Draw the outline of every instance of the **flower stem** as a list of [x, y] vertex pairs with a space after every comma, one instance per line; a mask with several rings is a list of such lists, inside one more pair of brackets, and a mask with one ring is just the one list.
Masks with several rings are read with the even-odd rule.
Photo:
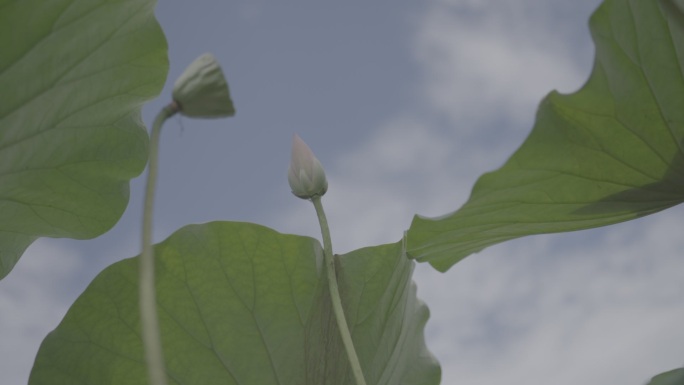
[[178, 110], [177, 104], [171, 103], [163, 108], [155, 118], [152, 128], [149, 146], [149, 160], [144, 205], [142, 232], [142, 250], [139, 269], [139, 304], [141, 317], [142, 337], [150, 385], [166, 385], [166, 379], [157, 310], [157, 304], [155, 286], [154, 255], [152, 244], [153, 209], [157, 175], [159, 138], [162, 126], [166, 119], [174, 115]]
[[321, 229], [324, 247], [324, 257], [332, 304], [338, 327], [350, 364], [357, 385], [366, 385], [366, 384], [358, 357], [354, 347], [350, 332], [346, 321], [339, 291], [335, 269], [335, 263], [332, 248], [330, 233], [325, 213], [322, 205], [320, 196], [314, 196], [311, 200], [315, 208]]

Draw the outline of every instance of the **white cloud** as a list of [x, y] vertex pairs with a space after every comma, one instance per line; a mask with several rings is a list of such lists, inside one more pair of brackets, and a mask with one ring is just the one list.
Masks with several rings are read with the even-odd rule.
[[[516, 128], [526, 131], [541, 98], [553, 89], [572, 92], [583, 83], [588, 73], [588, 63], [582, 62], [586, 55], [571, 42], [564, 26], [570, 21], [577, 22], [576, 18], [559, 18], [553, 13], [562, 7], [556, 2], [533, 0], [513, 2], [491, 0], [487, 1], [437, 1], [427, 13], [417, 38], [416, 51], [425, 71], [426, 88], [425, 93], [435, 109], [446, 114], [462, 133], [468, 133], [494, 123], [506, 122], [507, 129]], [[575, 30], [584, 26], [573, 24]]]
[[40, 239], [31, 245], [10, 274], [0, 282], [0, 308], [2, 312], [0, 319], [0, 331], [2, 338], [0, 345], [0, 361], [3, 384], [26, 384], [38, 347], [47, 334], [56, 327], [73, 300], [73, 292], [69, 296], [70, 289], [66, 282], [72, 282], [83, 266], [82, 256], [73, 250], [59, 245], [56, 241], [49, 239]]
[[[420, 265], [416, 278], [419, 283], [419, 293], [431, 307], [432, 317], [428, 325], [429, 345], [444, 364], [444, 383], [490, 384], [504, 381], [509, 384], [641, 384], [658, 372], [668, 370], [684, 363], [684, 331], [680, 327], [684, 322], [684, 261], [680, 256], [684, 241], [677, 234], [677, 224], [683, 210], [675, 209], [648, 219], [601, 230], [594, 230], [595, 240], [587, 243], [588, 232], [567, 235], [533, 237], [494, 247], [481, 254], [467, 258], [443, 276]], [[568, 237], [574, 242], [567, 245]]]
[[[363, 144], [325, 167], [331, 185], [324, 201], [334, 231], [337, 222], [341, 229], [334, 237], [339, 248], [345, 251], [370, 244], [396, 241], [409, 225], [414, 212], [429, 216], [441, 215], [455, 209], [466, 200], [473, 184], [479, 175], [499, 167], [522, 142], [532, 126], [536, 106], [544, 95], [556, 87], [568, 91], [579, 87], [588, 75], [590, 62], [582, 60], [581, 50], [564, 39], [569, 36], [559, 26], [569, 24], [568, 20], [554, 20], [551, 13], [559, 11], [559, 1], [549, 5], [547, 0], [529, 0], [512, 4], [501, 1], [444, 1], [434, 1], [420, 23], [414, 44], [417, 59], [424, 72], [424, 86], [417, 92], [426, 94], [425, 104], [388, 119], [386, 123], [371, 132]], [[286, 209], [275, 221], [283, 231], [318, 235], [315, 218], [307, 205], [299, 204]], [[583, 15], [579, 25], [573, 24], [574, 29], [584, 29], [587, 15]], [[446, 123], [434, 111], [443, 112], [448, 118]]]
[[[433, 190], [458, 190], [440, 177], [450, 158], [453, 148], [439, 136], [411, 118], [399, 117], [373, 133], [363, 145], [346, 154], [325, 170], [329, 180], [329, 190], [322, 200], [328, 217], [337, 252], [344, 252], [374, 244], [394, 242], [400, 239], [409, 225], [417, 203], [422, 197], [431, 195]], [[283, 231], [320, 237], [320, 231], [311, 203], [298, 201], [278, 214], [272, 222]], [[425, 200], [422, 208], [431, 208], [430, 201]], [[461, 188], [462, 195], [467, 192]]]
[[[684, 295], [684, 261], [681, 257], [684, 239], [679, 237], [682, 209], [675, 209], [651, 218], [607, 229], [566, 235], [533, 237], [497, 246], [462, 261], [445, 275], [419, 264], [416, 274], [420, 297], [427, 301], [433, 315], [428, 324], [428, 345], [444, 366], [443, 384], [481, 384], [570, 385], [640, 384], [656, 373], [684, 363]], [[588, 74], [587, 47], [579, 48], [567, 39], [569, 21], [557, 18], [568, 7], [588, 6], [599, 1], [570, 2], [541, 0], [509, 1], [434, 1], [422, 20], [415, 42], [417, 58], [425, 73], [425, 105], [388, 119], [387, 123], [370, 133], [367, 142], [327, 166], [331, 189], [324, 199], [338, 252], [400, 239], [415, 212], [435, 216], [455, 209], [466, 199], [477, 176], [500, 165], [528, 133], [539, 99], [553, 88], [568, 92], [580, 87]], [[78, 274], [82, 257], [45, 239], [33, 245], [10, 275], [0, 282], [0, 330], [5, 331], [0, 349], [4, 384], [25, 384], [38, 344], [61, 318], [73, 299], [60, 293], [65, 283]], [[293, 204], [270, 221], [281, 231], [320, 236], [311, 204], [293, 199]], [[586, 29], [586, 14], [572, 19], [572, 29]], [[425, 112], [443, 114], [449, 124]], [[136, 252], [115, 253], [119, 256], [130, 256]]]
[[[674, 209], [647, 219], [600, 230], [561, 235], [526, 238], [491, 248], [460, 263], [443, 275], [422, 264], [415, 273], [420, 295], [429, 305], [432, 315], [427, 328], [428, 345], [443, 365], [443, 384], [545, 384], [566, 385], [644, 384], [652, 375], [684, 364], [684, 261], [681, 257], [684, 241], [677, 236], [682, 209]], [[463, 204], [477, 175], [498, 167], [529, 133], [538, 101], [552, 89], [571, 92], [585, 82], [591, 64], [587, 53], [592, 51], [586, 30], [586, 18], [599, 1], [574, 2], [570, 5], [540, 0], [509, 3], [501, 1], [447, 1], [435, 2], [426, 14], [415, 42], [418, 59], [424, 70], [426, 105], [416, 108], [444, 114], [449, 128], [438, 118], [409, 110], [371, 133], [365, 143], [328, 166], [331, 188], [325, 200], [337, 249], [343, 251], [374, 244], [395, 241], [408, 226], [413, 212], [439, 216]], [[280, 217], [284, 230], [319, 236], [312, 208], [302, 202]], [[569, 6], [582, 8], [571, 21], [560, 18]], [[568, 25], [586, 32], [579, 48]]]
[[[138, 236], [125, 230], [111, 232], [96, 239], [87, 241], [81, 240], [43, 238], [37, 240], [26, 251], [10, 274], [0, 281], [0, 341], [0, 363], [1, 383], [10, 385], [27, 383], [32, 366], [39, 347], [46, 335], [58, 326], [68, 309], [99, 272], [107, 266], [123, 257], [133, 257], [138, 251]], [[94, 255], [88, 254], [95, 244], [97, 251]]]

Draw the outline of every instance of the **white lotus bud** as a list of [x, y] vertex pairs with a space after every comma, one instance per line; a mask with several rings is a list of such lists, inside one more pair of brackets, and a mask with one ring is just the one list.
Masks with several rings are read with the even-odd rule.
[[307, 145], [299, 136], [295, 134], [293, 140], [291, 160], [288, 172], [288, 181], [294, 195], [303, 199], [310, 199], [314, 197], [323, 195], [327, 192], [328, 185], [324, 170], [321, 164]]
[[173, 99], [179, 106], [180, 114], [191, 117], [204, 117], [208, 118], [234, 116], [235, 110], [230, 95], [228, 86], [221, 69], [212, 54], [207, 53], [201, 56], [191, 63], [176, 81], [173, 90]]

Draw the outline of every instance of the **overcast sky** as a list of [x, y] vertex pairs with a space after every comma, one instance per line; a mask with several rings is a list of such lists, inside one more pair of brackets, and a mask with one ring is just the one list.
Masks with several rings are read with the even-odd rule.
[[[451, 212], [464, 203], [478, 175], [499, 167], [530, 132], [538, 102], [549, 91], [573, 92], [585, 83], [594, 56], [586, 22], [599, 0], [471, 0], [393, 1], [389, 7], [358, 0], [341, 2], [196, 1], [161, 0], [156, 13], [168, 37], [171, 68], [163, 95], [143, 109], [146, 123], [169, 100], [171, 85], [187, 64], [204, 52], [213, 52], [224, 67], [238, 112], [235, 118], [206, 121], [178, 118], [167, 123], [163, 134], [155, 235], [159, 242], [184, 225], [215, 220], [235, 220], [261, 223], [282, 232], [320, 236], [312, 206], [290, 194], [286, 176], [292, 136], [295, 131], [310, 145], [327, 170], [330, 188], [324, 199], [336, 252], [399, 240], [414, 214], [433, 216]], [[684, 364], [684, 239], [681, 235], [684, 210], [678, 207], [643, 219], [606, 228], [567, 234], [529, 237], [492, 247], [463, 261], [443, 275], [422, 264], [416, 267], [418, 294], [431, 309], [426, 331], [428, 346], [443, 365], [443, 384], [576, 385], [643, 385], [652, 375]], [[143, 181], [133, 180], [130, 206], [117, 226], [104, 236], [88, 241], [42, 239], [32, 245], [8, 277], [0, 282], [0, 383], [24, 385], [39, 344], [96, 274], [111, 263], [138, 254]]]

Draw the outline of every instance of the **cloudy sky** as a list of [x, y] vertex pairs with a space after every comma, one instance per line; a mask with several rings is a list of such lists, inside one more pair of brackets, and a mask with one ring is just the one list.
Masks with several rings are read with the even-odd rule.
[[[225, 69], [238, 112], [236, 118], [210, 121], [175, 119], [167, 123], [163, 136], [155, 236], [159, 242], [183, 225], [218, 220], [236, 220], [260, 223], [282, 232], [319, 236], [312, 205], [291, 196], [286, 179], [291, 139], [295, 131], [310, 145], [326, 168], [331, 188], [325, 198], [336, 253], [400, 239], [415, 213], [434, 217], [454, 210], [464, 203], [475, 180], [482, 173], [499, 167], [524, 139], [532, 125], [537, 104], [548, 91], [572, 92], [582, 85], [590, 71], [594, 53], [586, 22], [599, 0], [435, 0], [427, 1], [395, 0], [389, 8], [359, 0], [340, 2], [199, 1], [161, 0], [156, 12], [169, 40], [171, 67], [165, 92], [143, 110], [147, 123], [169, 98], [171, 84], [187, 64], [204, 52], [213, 52]], [[678, 207], [649, 217], [608, 228], [566, 234], [529, 237], [493, 247], [464, 260], [444, 274], [418, 264], [415, 275], [419, 296], [430, 306], [431, 316], [426, 332], [428, 345], [443, 365], [443, 384], [577, 385], [643, 385], [652, 375], [684, 364], [684, 239], [681, 235], [683, 209]], [[32, 245], [11, 274], [0, 282], [0, 371], [3, 385], [25, 384], [39, 344], [96, 274], [111, 263], [138, 254], [143, 181], [133, 180], [130, 206], [117, 226], [104, 236], [88, 241], [42, 239]]]

